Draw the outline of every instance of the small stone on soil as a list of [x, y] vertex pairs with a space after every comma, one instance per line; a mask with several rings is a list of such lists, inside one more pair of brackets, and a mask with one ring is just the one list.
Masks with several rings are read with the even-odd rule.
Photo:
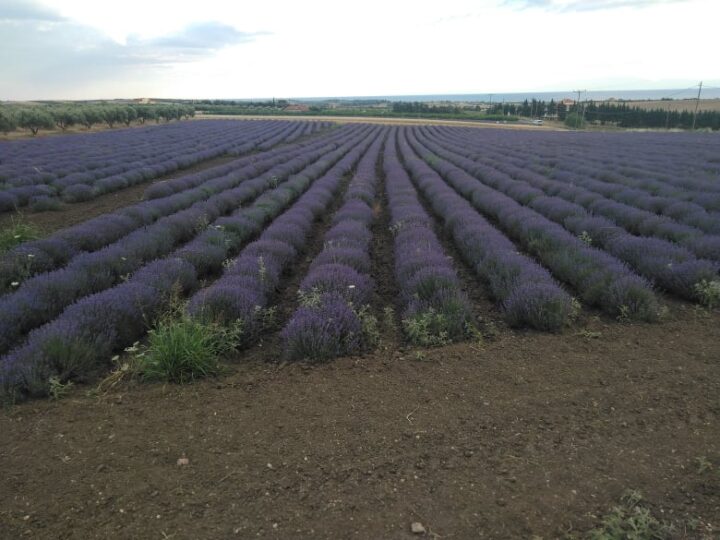
[[189, 465], [190, 461], [188, 458], [184, 457], [177, 459], [177, 465], [180, 466], [184, 466]]
[[427, 531], [426, 530], [423, 525], [419, 522], [415, 522], [411, 523], [411, 532], [414, 534], [423, 534]]

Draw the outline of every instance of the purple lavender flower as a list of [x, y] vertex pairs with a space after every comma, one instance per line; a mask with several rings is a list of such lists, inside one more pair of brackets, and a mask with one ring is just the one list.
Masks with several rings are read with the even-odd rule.
[[360, 351], [362, 327], [361, 323], [354, 311], [350, 308], [344, 299], [333, 295], [325, 295], [318, 307], [300, 307], [295, 313], [290, 321], [280, 334], [291, 359], [307, 358], [322, 360], [354, 353]]

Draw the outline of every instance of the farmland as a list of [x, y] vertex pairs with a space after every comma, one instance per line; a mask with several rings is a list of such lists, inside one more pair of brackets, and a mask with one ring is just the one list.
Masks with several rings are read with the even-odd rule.
[[[720, 526], [716, 478], [697, 473], [698, 457], [714, 472], [720, 465], [720, 439], [717, 427], [720, 336], [720, 139], [715, 134], [575, 132], [485, 129], [444, 125], [396, 125], [267, 120], [199, 120], [107, 132], [0, 143], [0, 222], [6, 230], [20, 222], [39, 227], [32, 238], [19, 238], [0, 253], [0, 396], [13, 405], [0, 420], [0, 456], [16, 470], [7, 480], [17, 494], [0, 496], [0, 518], [14, 534], [84, 537], [68, 525], [73, 512], [87, 513], [98, 536], [199, 531], [187, 516], [203, 517], [218, 536], [318, 531], [320, 537], [399, 537], [412, 520], [432, 525], [439, 535], [502, 537], [552, 536], [589, 530], [625, 489], [643, 489], [655, 509], [667, 508], [675, 525]], [[111, 379], [169, 316], [238, 331], [219, 376], [187, 386], [147, 384], [134, 377]], [[63, 483], [63, 468], [75, 482], [68, 506], [27, 509], [45, 491]], [[243, 511], [224, 504], [243, 481]], [[187, 453], [192, 465], [178, 477], [174, 458]], [[137, 479], [132, 496], [120, 473]], [[137, 516], [132, 524], [117, 517], [120, 512]], [[67, 391], [65, 401], [47, 401]], [[286, 512], [272, 512], [273, 500]]]

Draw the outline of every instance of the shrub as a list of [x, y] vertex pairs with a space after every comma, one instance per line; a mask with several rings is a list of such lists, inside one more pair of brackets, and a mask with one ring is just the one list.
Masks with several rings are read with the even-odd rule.
[[30, 199], [28, 204], [31, 211], [35, 212], [50, 211], [56, 211], [60, 209], [60, 201], [55, 197], [48, 196], [44, 195], [35, 196]]
[[424, 346], [441, 346], [452, 342], [447, 330], [448, 323], [444, 314], [436, 312], [433, 308], [419, 312], [402, 320], [404, 330], [409, 340], [414, 344]]
[[87, 201], [93, 199], [95, 195], [94, 190], [92, 187], [86, 184], [74, 184], [64, 189], [62, 193], [62, 198], [67, 202], [73, 203]]
[[162, 380], [179, 383], [187, 383], [197, 379], [218, 374], [221, 370], [220, 359], [236, 349], [242, 336], [242, 325], [239, 321], [227, 326], [192, 318], [186, 315], [172, 313], [164, 317], [149, 331], [148, 345], [137, 354], [137, 368], [142, 377], [149, 380]]
[[324, 360], [358, 351], [361, 346], [362, 324], [358, 316], [342, 298], [334, 295], [325, 295], [317, 306], [300, 306], [291, 320], [281, 333], [287, 351], [290, 357], [295, 359], [304, 358], [309, 358], [317, 360]]
[[39, 230], [31, 224], [24, 222], [22, 218], [13, 218], [9, 226], [4, 227], [0, 232], [0, 253], [8, 250], [26, 241], [39, 238]]
[[565, 125], [571, 128], [575, 129], [579, 129], [585, 127], [585, 121], [583, 117], [579, 114], [575, 112], [572, 112], [566, 115], [565, 121]]
[[711, 281], [703, 280], [695, 285], [695, 292], [701, 303], [712, 309], [720, 304], [720, 281], [716, 280]]

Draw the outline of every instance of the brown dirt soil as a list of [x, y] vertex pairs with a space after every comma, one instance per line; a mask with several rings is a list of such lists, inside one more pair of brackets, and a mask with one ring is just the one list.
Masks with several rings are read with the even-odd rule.
[[[657, 517], [680, 524], [697, 518], [711, 539], [720, 525], [720, 315], [671, 302], [669, 320], [655, 325], [627, 325], [588, 314], [562, 336], [505, 330], [485, 345], [469, 343], [418, 352], [389, 341], [375, 353], [319, 365], [280, 363], [276, 334], [233, 360], [227, 376], [186, 386], [126, 382], [101, 395], [87, 395], [88, 387], [77, 387], [62, 402], [36, 401], [8, 408], [0, 413], [0, 537], [5, 538], [411, 538], [410, 522], [421, 521], [431, 538], [556, 538], [588, 531], [628, 488], [641, 491]], [[700, 533], [680, 526], [678, 538], [700, 538]]]
[[[235, 156], [220, 156], [196, 164], [190, 167], [172, 172], [150, 181], [141, 183], [121, 190], [106, 194], [89, 201], [69, 204], [64, 202], [58, 211], [32, 212], [26, 208], [19, 213], [22, 217], [23, 222], [36, 226], [44, 234], [49, 234], [55, 231], [116, 210], [141, 201], [143, 193], [150, 185], [183, 175], [198, 172], [205, 169], [223, 164], [239, 158]], [[18, 219], [18, 213], [2, 213], [0, 217], [0, 228], [8, 226], [13, 219]]]

